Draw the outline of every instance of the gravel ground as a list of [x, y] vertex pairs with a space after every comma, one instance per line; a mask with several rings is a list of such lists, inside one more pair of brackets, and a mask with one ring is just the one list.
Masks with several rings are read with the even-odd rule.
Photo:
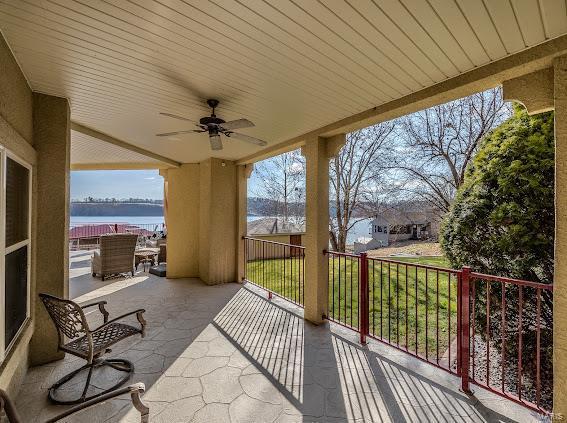
[[[475, 335], [475, 352], [474, 375], [476, 380], [482, 383], [486, 383], [487, 344], [480, 335]], [[494, 345], [490, 345], [490, 354], [489, 383], [492, 389], [501, 390], [502, 384], [501, 350]], [[504, 387], [506, 392], [517, 394], [517, 357], [508, 357], [506, 360], [506, 366], [504, 374]], [[522, 383], [522, 397], [527, 400], [535, 403], [535, 383], [528, 375], [524, 375]], [[542, 381], [541, 388], [541, 394], [542, 406], [547, 409], [551, 409], [552, 395], [551, 385]], [[471, 361], [471, 373], [473, 363]]]
[[442, 256], [443, 254], [439, 243], [431, 241], [421, 241], [410, 240], [406, 241], [402, 241], [394, 243], [387, 247], [371, 250], [367, 252], [370, 257], [382, 257], [394, 255], [407, 255], [430, 256]]

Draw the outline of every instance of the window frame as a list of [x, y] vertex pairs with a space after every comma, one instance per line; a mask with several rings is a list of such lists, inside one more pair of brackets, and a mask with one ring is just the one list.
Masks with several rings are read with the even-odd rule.
[[[0, 145], [0, 253], [0, 296], [3, 300], [0, 303], [0, 363], [2, 363], [18, 341], [31, 317], [31, 274], [32, 268], [31, 264], [32, 258], [32, 217], [33, 171], [32, 165], [8, 149]], [[5, 340], [6, 287], [5, 282], [6, 256], [11, 253], [27, 246], [27, 264], [26, 269], [27, 293], [26, 316], [24, 320], [8, 346], [5, 346]], [[9, 158], [28, 170], [28, 208], [27, 231], [27, 238], [8, 247], [6, 245], [6, 204], [7, 164]]]

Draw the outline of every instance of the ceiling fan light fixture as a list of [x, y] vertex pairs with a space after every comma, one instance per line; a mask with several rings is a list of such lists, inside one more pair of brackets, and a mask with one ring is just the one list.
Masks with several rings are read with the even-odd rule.
[[222, 150], [223, 147], [220, 135], [218, 133], [216, 134], [210, 134], [209, 138], [210, 142], [211, 149], [214, 150]]
[[266, 141], [244, 134], [234, 132], [234, 129], [240, 129], [254, 127], [254, 123], [244, 118], [233, 120], [228, 122], [216, 116], [215, 110], [219, 103], [217, 99], [210, 99], [206, 102], [212, 110], [211, 115], [203, 117], [197, 122], [187, 118], [169, 113], [161, 113], [161, 115], [194, 123], [198, 129], [194, 129], [156, 134], [156, 136], [163, 137], [169, 137], [181, 134], [194, 133], [204, 133], [208, 132], [210, 145], [211, 149], [217, 151], [223, 149], [221, 135], [263, 147], [267, 145]]

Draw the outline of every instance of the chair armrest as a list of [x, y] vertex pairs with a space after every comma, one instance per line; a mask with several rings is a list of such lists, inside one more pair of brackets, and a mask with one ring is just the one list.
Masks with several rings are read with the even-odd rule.
[[145, 309], [137, 309], [137, 310], [126, 313], [111, 320], [91, 331], [91, 334], [95, 333], [103, 329], [107, 326], [117, 321], [129, 316], [136, 314], [137, 319], [141, 326], [142, 337], [146, 336], [145, 335], [146, 320], [143, 317], [143, 313], [145, 313]]
[[145, 390], [145, 384], [140, 382], [123, 388], [118, 389], [85, 402], [69, 409], [58, 415], [46, 421], [46, 423], [51, 423], [56, 422], [75, 413], [100, 403], [128, 393], [130, 394], [133, 405], [140, 413], [141, 417], [141, 423], [149, 423], [149, 407], [144, 404], [140, 397]]
[[5, 414], [9, 422], [22, 422], [21, 418], [11, 399], [8, 395], [4, 390], [0, 389], [0, 413]]
[[98, 306], [99, 310], [103, 315], [104, 321], [102, 322], [107, 323], [108, 321], [109, 314], [106, 310], [104, 306], [107, 304], [107, 301], [102, 300], [104, 301], [100, 301], [81, 306], [82, 309], [89, 308], [89, 307]]

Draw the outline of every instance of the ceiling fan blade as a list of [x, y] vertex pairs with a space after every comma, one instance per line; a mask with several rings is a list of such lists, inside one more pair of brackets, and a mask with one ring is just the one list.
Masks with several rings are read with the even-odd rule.
[[213, 135], [209, 136], [209, 138], [211, 149], [216, 151], [224, 149], [223, 148], [222, 141], [220, 135], [216, 134], [217, 135]]
[[226, 134], [229, 137], [234, 138], [250, 143], [261, 146], [266, 146], [267, 142], [254, 137], [249, 136], [247, 135], [234, 132], [230, 132]]
[[160, 112], [160, 116], [161, 115], [173, 118], [190, 122], [197, 124], [198, 123], [193, 120], [179, 116], [172, 114], [168, 113]]
[[253, 127], [256, 125], [247, 119], [238, 119], [232, 121], [226, 122], [220, 125], [223, 129], [230, 130], [245, 128]]
[[164, 137], [176, 135], [189, 133], [196, 132], [200, 132], [202, 131], [192, 130], [186, 130], [182, 131], [178, 131], [165, 133], [156, 134], [156, 136]]

